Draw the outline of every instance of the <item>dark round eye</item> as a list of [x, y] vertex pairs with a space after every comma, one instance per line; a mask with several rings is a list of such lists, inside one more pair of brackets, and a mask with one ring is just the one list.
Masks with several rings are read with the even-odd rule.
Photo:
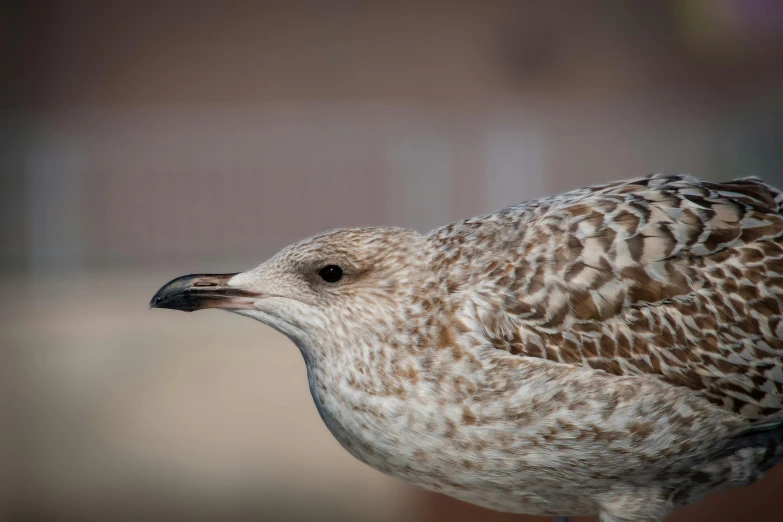
[[342, 278], [343, 272], [339, 266], [335, 265], [328, 265], [320, 270], [319, 274], [322, 279], [330, 283], [334, 283], [338, 281]]

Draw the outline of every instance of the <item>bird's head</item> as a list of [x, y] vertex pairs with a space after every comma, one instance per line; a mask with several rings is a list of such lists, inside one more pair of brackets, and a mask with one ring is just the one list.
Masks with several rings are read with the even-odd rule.
[[256, 268], [240, 273], [212, 275], [201, 274], [181, 276], [164, 285], [151, 300], [150, 307], [190, 311], [212, 308], [225, 309], [254, 318], [285, 334], [301, 346], [315, 343], [336, 333], [351, 337], [358, 334], [381, 335], [394, 328], [393, 318], [404, 314], [404, 308], [410, 306], [418, 285], [425, 279], [428, 269], [425, 237], [414, 231], [396, 228], [375, 227], [337, 230], [317, 235], [286, 248]]

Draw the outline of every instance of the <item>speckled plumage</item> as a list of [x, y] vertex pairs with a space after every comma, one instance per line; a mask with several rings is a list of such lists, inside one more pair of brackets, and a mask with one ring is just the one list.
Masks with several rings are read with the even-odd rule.
[[[424, 235], [408, 230], [380, 227], [327, 232], [291, 246], [257, 268], [230, 278], [228, 285], [254, 297], [251, 304], [235, 311], [266, 323], [289, 336], [304, 354], [313, 398], [328, 428], [351, 454], [379, 470], [412, 483], [496, 510], [545, 515], [600, 515], [603, 521], [655, 521], [712, 491], [751, 484], [783, 457], [783, 194], [754, 178], [714, 184], [686, 176], [654, 176], [581, 189], [449, 225]], [[335, 284], [320, 280], [317, 272], [328, 263], [343, 267], [344, 277]]]

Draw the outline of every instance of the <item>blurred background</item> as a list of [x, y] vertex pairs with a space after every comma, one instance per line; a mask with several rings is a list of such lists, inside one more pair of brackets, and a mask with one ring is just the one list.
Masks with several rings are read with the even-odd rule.
[[[659, 172], [686, 172], [716, 180], [755, 175], [783, 187], [783, 3], [777, 0], [410, 1], [5, 1], [0, 4], [0, 501], [1, 520], [141, 520], [530, 521], [546, 519], [492, 513], [413, 488], [371, 470], [345, 453], [324, 427], [309, 396], [304, 366], [296, 347], [271, 329], [238, 316], [212, 311], [193, 315], [146, 309], [148, 300], [161, 284], [182, 273], [247, 270], [299, 238], [333, 227], [387, 224], [425, 230], [514, 203], [594, 183]], [[717, 495], [670, 518], [674, 521], [780, 521], [781, 468], [753, 487]]]

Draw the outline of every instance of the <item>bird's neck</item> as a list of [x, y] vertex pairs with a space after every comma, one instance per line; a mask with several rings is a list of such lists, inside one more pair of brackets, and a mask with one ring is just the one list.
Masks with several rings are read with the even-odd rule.
[[[410, 386], [404, 382], [404, 376], [414, 369], [408, 357], [396, 357], [391, 346], [381, 343], [358, 343], [352, 346], [322, 348], [320, 353], [330, 351], [329, 357], [319, 356], [306, 356], [309, 385], [316, 408], [330, 431], [346, 450], [357, 458], [383, 471], [388, 472], [386, 453], [396, 451], [394, 425], [393, 418], [403, 411], [406, 394], [411, 393]], [[313, 346], [306, 350], [313, 353]]]
[[[423, 381], [429, 377], [423, 370], [431, 362], [443, 357], [450, 360], [449, 349], [460, 349], [450, 314], [446, 313], [443, 292], [438, 281], [423, 281], [416, 288], [416, 294], [395, 296], [396, 310], [361, 322], [351, 318], [343, 323], [356, 325], [345, 335], [323, 335], [308, 338], [306, 342], [298, 343], [306, 361], [311, 392], [318, 411], [335, 438], [354, 456], [380, 470], [391, 474], [390, 461], [399, 460], [400, 451], [414, 451], [413, 444], [401, 442], [414, 436], [410, 431], [411, 422], [426, 425], [428, 419], [411, 419], [432, 409], [425, 406], [436, 401], [431, 386]], [[415, 406], [418, 400], [423, 402], [421, 409]]]

